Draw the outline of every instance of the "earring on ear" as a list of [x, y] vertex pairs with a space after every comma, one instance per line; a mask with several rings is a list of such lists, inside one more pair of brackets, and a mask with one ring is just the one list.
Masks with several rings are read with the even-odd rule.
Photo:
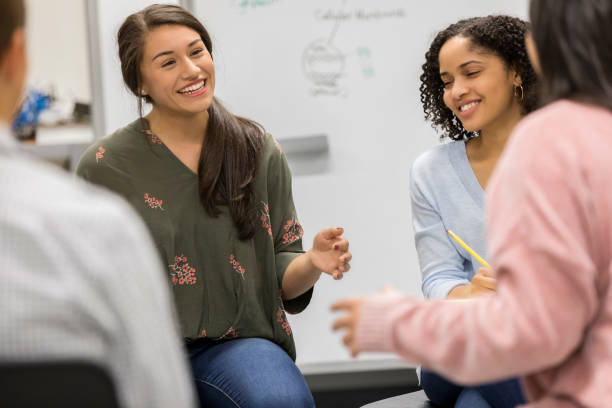
[[519, 86], [515, 86], [514, 91], [514, 95], [519, 98], [520, 102], [524, 100], [524, 90], [522, 84], [517, 85]]
[[140, 90], [141, 97], [146, 97], [147, 95], [146, 91], [143, 89]]

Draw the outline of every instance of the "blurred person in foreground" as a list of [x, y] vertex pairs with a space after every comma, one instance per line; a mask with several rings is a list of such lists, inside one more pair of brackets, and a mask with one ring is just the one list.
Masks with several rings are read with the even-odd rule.
[[[109, 374], [114, 384], [120, 405], [124, 407], [193, 407], [195, 397], [186, 358], [182, 355], [171, 296], [151, 239], [131, 208], [119, 198], [74, 178], [60, 170], [25, 157], [10, 134], [9, 125], [22, 94], [27, 67], [24, 29], [25, 9], [23, 0], [1, 0], [0, 5], [0, 188], [3, 194], [0, 207], [0, 363], [88, 361], [99, 366]], [[36, 392], [36, 384], [30, 384], [32, 392]], [[74, 389], [75, 393], [89, 391]]]

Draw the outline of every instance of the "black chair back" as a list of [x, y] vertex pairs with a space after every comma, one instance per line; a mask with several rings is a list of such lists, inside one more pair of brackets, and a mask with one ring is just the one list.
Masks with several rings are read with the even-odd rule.
[[119, 407], [112, 379], [104, 369], [90, 362], [76, 361], [59, 361], [57, 362], [0, 362], [0, 407], [15, 408], [78, 408], [115, 408]]

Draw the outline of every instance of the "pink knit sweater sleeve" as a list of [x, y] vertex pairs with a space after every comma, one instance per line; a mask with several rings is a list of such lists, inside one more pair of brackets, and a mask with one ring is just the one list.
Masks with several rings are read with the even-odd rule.
[[517, 129], [499, 163], [489, 188], [489, 237], [490, 255], [498, 280], [498, 292], [492, 297], [458, 301], [427, 301], [386, 294], [372, 297], [363, 304], [357, 328], [356, 343], [361, 350], [394, 352], [407, 359], [462, 383], [475, 383], [500, 379], [541, 370], [565, 359], [580, 344], [584, 330], [596, 311], [595, 267], [589, 253], [589, 195], [582, 191], [584, 184], [580, 170], [580, 154], [573, 143], [563, 138], [574, 126], [570, 120], [560, 120], [553, 108], [529, 116]]

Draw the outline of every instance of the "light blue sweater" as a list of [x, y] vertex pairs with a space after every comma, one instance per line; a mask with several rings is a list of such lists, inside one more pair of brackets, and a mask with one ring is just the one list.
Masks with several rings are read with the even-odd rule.
[[466, 155], [465, 142], [459, 141], [438, 146], [420, 155], [415, 161], [412, 167], [410, 184], [412, 215], [416, 247], [422, 275], [422, 290], [425, 297], [435, 299], [445, 298], [451, 289], [458, 285], [469, 284], [476, 270], [481, 267], [480, 263], [458, 244], [445, 231], [449, 228], [481, 256], [486, 260], [485, 193], [477, 180]]

